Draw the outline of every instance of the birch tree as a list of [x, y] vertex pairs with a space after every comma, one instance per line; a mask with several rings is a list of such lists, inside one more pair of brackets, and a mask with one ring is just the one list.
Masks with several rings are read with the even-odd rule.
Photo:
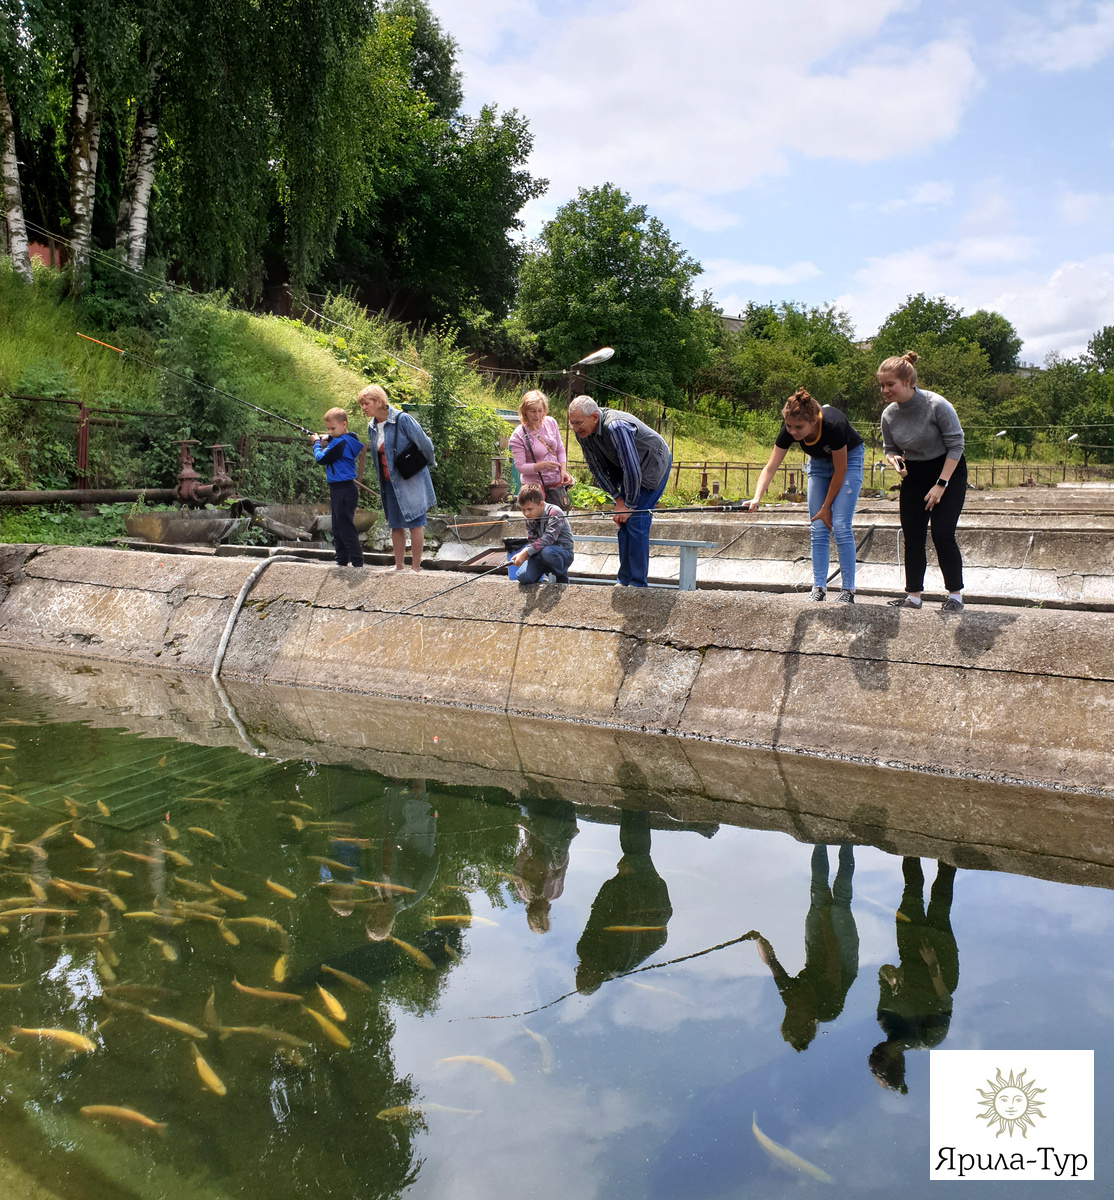
[[14, 120], [2, 73], [0, 75], [0, 137], [2, 141], [2, 173], [7, 250], [17, 273], [29, 283], [32, 279], [28, 239], [24, 220], [22, 198], [16, 149]]

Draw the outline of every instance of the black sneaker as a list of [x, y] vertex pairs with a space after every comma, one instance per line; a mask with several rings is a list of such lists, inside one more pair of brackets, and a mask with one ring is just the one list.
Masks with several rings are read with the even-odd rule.
[[840, 604], [855, 604], [855, 592], [848, 589], [843, 589], [836, 598], [835, 603]]
[[808, 599], [811, 602], [822, 602], [826, 600], [826, 589], [814, 585], [809, 594]]
[[948, 597], [941, 606], [940, 613], [947, 614], [958, 614], [963, 612], [964, 606], [962, 601], [953, 597]]
[[566, 574], [555, 574], [555, 582], [558, 584], [569, 584], [569, 576]]

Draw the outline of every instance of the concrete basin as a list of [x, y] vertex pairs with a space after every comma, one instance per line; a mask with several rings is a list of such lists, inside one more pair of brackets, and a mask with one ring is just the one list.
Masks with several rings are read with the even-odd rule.
[[[329, 530], [331, 525], [329, 506], [323, 503], [315, 504], [271, 504], [261, 505], [256, 508], [256, 515], [263, 521], [266, 528], [268, 522], [286, 529], [310, 534], [323, 533]], [[379, 515], [376, 510], [356, 509], [354, 520], [357, 532], [363, 534], [373, 528]]]
[[211, 512], [181, 510], [170, 512], [156, 512], [124, 517], [128, 536], [141, 538], [150, 543], [198, 544], [222, 542], [249, 525], [250, 517], [235, 518], [217, 515]]

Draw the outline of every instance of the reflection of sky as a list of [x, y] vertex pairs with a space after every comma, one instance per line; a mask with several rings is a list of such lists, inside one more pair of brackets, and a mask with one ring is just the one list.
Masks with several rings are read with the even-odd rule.
[[[593, 996], [574, 996], [524, 1019], [469, 1020], [533, 1008], [572, 989], [578, 940], [600, 885], [613, 876], [620, 854], [616, 827], [581, 825], [549, 935], [531, 934], [517, 896], [499, 910], [474, 893], [472, 910], [500, 924], [466, 931], [469, 956], [453, 970], [439, 1010], [422, 1018], [399, 1011], [393, 1049], [400, 1074], [411, 1074], [422, 1099], [442, 1105], [482, 1111], [477, 1117], [432, 1111], [417, 1151], [426, 1161], [408, 1196], [460, 1200], [504, 1192], [535, 1197], [695, 1198], [788, 1196], [818, 1185], [776, 1168], [750, 1135], [752, 1112], [766, 1133], [834, 1176], [841, 1194], [947, 1195], [951, 1183], [927, 1183], [927, 1052], [907, 1053], [908, 1097], [880, 1089], [867, 1070], [867, 1054], [882, 1037], [876, 1019], [878, 966], [897, 961], [894, 917], [903, 886], [900, 860], [867, 847], [857, 850], [854, 909], [860, 940], [860, 968], [841, 1015], [800, 1055], [778, 1033], [783, 1009], [769, 972], [750, 943], [604, 985]], [[1112, 1010], [1109, 967], [1102, 952], [1114, 924], [1114, 895], [1024, 878], [960, 871], [951, 918], [959, 947], [960, 979], [947, 1047], [1105, 1047]], [[693, 833], [653, 833], [653, 863], [668, 884], [673, 911], [668, 940], [651, 963], [687, 954], [758, 928], [791, 975], [803, 967], [811, 847], [779, 834], [722, 828], [711, 841]], [[436, 1063], [442, 1056], [482, 1054], [507, 1065], [518, 1081], [508, 1087], [477, 1065]], [[551, 1075], [541, 1074], [541, 1055], [522, 1024], [551, 1041], [556, 1064]], [[926, 898], [936, 867], [925, 861]], [[1034, 1185], [1013, 1184], [1011, 1198]]]

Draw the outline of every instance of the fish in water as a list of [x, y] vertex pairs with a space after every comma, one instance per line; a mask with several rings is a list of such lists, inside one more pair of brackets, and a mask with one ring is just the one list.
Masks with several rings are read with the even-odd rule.
[[155, 1013], [145, 1012], [148, 1019], [169, 1029], [195, 1039], [204, 1039], [208, 1036], [206, 1032], [189, 1023]]
[[228, 924], [250, 925], [259, 928], [278, 933], [284, 939], [288, 939], [288, 933], [280, 924], [269, 918], [257, 916], [248, 916], [250, 917], [228, 918]]
[[415, 895], [416, 891], [412, 888], [383, 881], [368, 880], [360, 878], [356, 878], [354, 882], [361, 885], [393, 893], [402, 894]]
[[297, 896], [296, 893], [280, 884], [276, 883], [269, 878], [265, 879], [265, 887], [275, 894], [287, 899], [296, 900]]
[[657, 932], [666, 930], [668, 926], [662, 925], [615, 925], [604, 927], [605, 932], [631, 934], [636, 933]]
[[161, 955], [167, 962], [174, 963], [179, 960], [179, 952], [173, 945], [160, 939], [150, 936], [149, 943], [159, 948]]
[[187, 827], [188, 831], [197, 835], [213, 840], [219, 840], [216, 834], [206, 828], [200, 827]]
[[272, 972], [272, 977], [274, 981], [279, 983], [284, 982], [286, 977], [288, 956], [283, 953], [275, 962]]
[[242, 994], [256, 999], [287, 1003], [302, 1003], [303, 997], [299, 994], [291, 993], [251, 987], [241, 984], [237, 979], [233, 978], [232, 987]]
[[462, 961], [459, 953], [446, 941], [443, 946], [445, 952], [447, 956], [451, 961], [456, 962]]
[[374, 991], [371, 987], [361, 979], [332, 967], [322, 963], [320, 969], [352, 988], [369, 992]]
[[511, 1072], [499, 1062], [486, 1057], [474, 1055], [458, 1055], [440, 1059], [438, 1063], [465, 1062], [481, 1066], [490, 1072], [502, 1082], [510, 1084], [515, 1083], [515, 1078]]
[[221, 1030], [221, 1025], [215, 1007], [215, 988], [211, 988], [208, 999], [206, 1001], [203, 1014], [203, 1022], [210, 1030]]
[[78, 910], [47, 907], [26, 907], [9, 910], [3, 913], [4, 919], [34, 915], [68, 916], [77, 915]]
[[432, 970], [436, 967], [432, 960], [422, 951], [416, 947], [396, 937], [392, 936], [388, 939], [401, 949], [418, 963], [423, 968]]
[[125, 912], [124, 917], [126, 918], [164, 925], [169, 927], [180, 926], [186, 922], [183, 918], [149, 910]]
[[276, 1047], [275, 1054], [282, 1061], [292, 1066], [303, 1069], [308, 1065], [306, 1059], [297, 1048], [281, 1044]]
[[193, 862], [185, 855], [168, 848], [162, 848], [162, 854], [173, 863], [177, 866], [182, 867], [189, 868], [193, 866]]
[[115, 852], [122, 856], [151, 865], [155, 865], [161, 861], [161, 857], [158, 857], [125, 850], [120, 850]]
[[112, 984], [118, 980], [108, 959], [99, 947], [95, 951], [95, 964], [98, 975], [103, 983]]
[[92, 1040], [78, 1033], [62, 1029], [40, 1028], [29, 1028], [12, 1026], [13, 1033], [25, 1036], [36, 1037], [42, 1040], [53, 1041], [79, 1052], [88, 1053], [95, 1051], [98, 1047]]
[[498, 923], [487, 918], [462, 914], [434, 916], [425, 918], [429, 924], [450, 924], [465, 927], [474, 925], [496, 927]]
[[296, 832], [304, 831], [305, 823], [303, 819], [294, 814], [282, 814], [287, 816], [291, 822]]
[[191, 1048], [193, 1053], [196, 1070], [204, 1085], [217, 1096], [225, 1096], [227, 1092], [226, 1086], [200, 1052], [196, 1044], [191, 1042]]
[[547, 1075], [551, 1073], [555, 1064], [554, 1054], [550, 1043], [547, 1038], [523, 1025], [523, 1030], [535, 1043], [538, 1047], [541, 1059], [541, 1067], [542, 1073]]
[[188, 878], [175, 875], [172, 878], [175, 883], [196, 895], [213, 895], [213, 889], [206, 885]]
[[104, 801], [98, 799], [96, 802], [97, 809], [100, 815], [107, 818], [111, 815], [111, 811]]
[[90, 839], [78, 833], [74, 832], [72, 836], [77, 842], [85, 848], [91, 850], [96, 848], [95, 843]]
[[347, 1017], [346, 1011], [337, 999], [330, 992], [320, 985], [317, 985], [317, 989], [329, 1015], [333, 1020], [342, 1022], [346, 1021]]
[[246, 902], [247, 898], [245, 894], [223, 884], [222, 884], [211, 877], [209, 882], [213, 889], [226, 899], [241, 902]]
[[12, 991], [21, 989], [27, 981], [23, 981], [18, 983], [0, 983], [0, 992]]
[[217, 924], [220, 935], [226, 943], [233, 946], [239, 946], [240, 940], [232, 930], [228, 929], [224, 920], [218, 920]]
[[351, 1043], [345, 1035], [335, 1024], [322, 1014], [307, 1006], [303, 1006], [303, 1012], [312, 1017], [331, 1042], [342, 1049], [350, 1049]]
[[681, 993], [673, 990], [653, 985], [643, 983], [627, 978], [626, 981], [630, 985], [651, 993], [668, 997], [677, 1001], [691, 1006], [695, 1002]]
[[291, 1034], [268, 1026], [248, 1027], [230, 1027], [220, 1026], [219, 1037], [222, 1041], [232, 1035], [244, 1035], [261, 1037], [289, 1047], [300, 1049], [307, 1049], [312, 1048], [310, 1043]]
[[789, 1170], [804, 1174], [817, 1181], [830, 1184], [834, 1182], [831, 1176], [818, 1167], [772, 1140], [756, 1124], [756, 1112], [752, 1116], [752, 1133], [758, 1143], [777, 1164]]
[[15, 750], [16, 748], [14, 745], [6, 743], [0, 743], [0, 750]]
[[109, 1105], [86, 1105], [79, 1110], [82, 1116], [97, 1120], [107, 1120], [125, 1124], [133, 1124], [162, 1135], [167, 1127], [166, 1123], [160, 1123], [131, 1108]]
[[337, 870], [354, 871], [354, 867], [334, 859], [315, 855], [306, 855], [307, 860], [311, 861], [328, 868], [332, 870]]

